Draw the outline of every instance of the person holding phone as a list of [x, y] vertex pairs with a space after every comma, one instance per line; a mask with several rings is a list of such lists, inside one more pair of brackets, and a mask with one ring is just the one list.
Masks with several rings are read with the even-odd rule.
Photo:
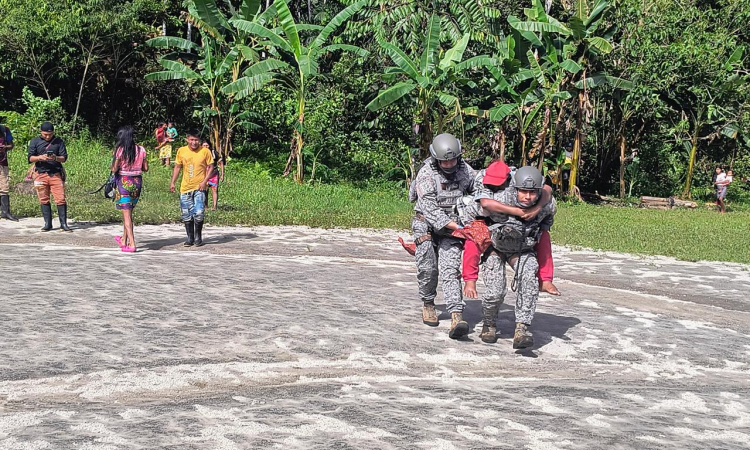
[[66, 162], [68, 157], [64, 141], [59, 137], [55, 136], [53, 123], [45, 122], [40, 126], [40, 135], [31, 140], [28, 149], [28, 163], [35, 163], [34, 174], [34, 187], [38, 196], [44, 221], [44, 225], [41, 231], [46, 232], [52, 230], [52, 212], [50, 200], [50, 194], [54, 199], [57, 207], [61, 230], [67, 232], [73, 232], [67, 223], [67, 206], [65, 197], [64, 178], [64, 170], [62, 164]]

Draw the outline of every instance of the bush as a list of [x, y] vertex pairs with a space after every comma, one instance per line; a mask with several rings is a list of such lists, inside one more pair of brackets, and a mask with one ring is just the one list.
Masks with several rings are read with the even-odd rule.
[[38, 135], [40, 125], [47, 120], [55, 125], [55, 134], [63, 136], [68, 136], [72, 130], [71, 123], [61, 104], [60, 97], [49, 100], [40, 97], [36, 97], [27, 87], [23, 87], [22, 102], [26, 108], [26, 113], [21, 113], [14, 111], [0, 111], [0, 115], [5, 117], [5, 124], [11, 129], [14, 136], [14, 140], [18, 143], [27, 143], [34, 137]]

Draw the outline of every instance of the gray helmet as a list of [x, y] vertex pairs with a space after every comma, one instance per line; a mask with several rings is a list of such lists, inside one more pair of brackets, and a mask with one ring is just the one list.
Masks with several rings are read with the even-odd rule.
[[518, 169], [513, 176], [514, 185], [516, 189], [525, 190], [541, 190], [544, 185], [544, 177], [538, 169], [532, 166], [525, 166]]
[[437, 160], [440, 161], [450, 160], [458, 158], [462, 153], [462, 148], [459, 140], [451, 134], [447, 133], [443, 133], [435, 137], [429, 148], [432, 157]]

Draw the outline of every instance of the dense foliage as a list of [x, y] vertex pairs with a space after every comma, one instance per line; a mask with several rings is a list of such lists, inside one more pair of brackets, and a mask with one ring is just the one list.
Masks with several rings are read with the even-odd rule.
[[[0, 83], [4, 87], [5, 120], [28, 135], [44, 114], [66, 124], [63, 132], [78, 135], [83, 128], [106, 139], [124, 122], [135, 125], [143, 139], [150, 139], [157, 121], [172, 119], [183, 129], [196, 125], [233, 159], [259, 163], [273, 174], [294, 173], [297, 180], [402, 185], [410, 179], [417, 159], [434, 131], [447, 130], [461, 136], [473, 165], [480, 166], [499, 156], [516, 164], [527, 162], [543, 167], [561, 191], [597, 191], [602, 194], [708, 196], [714, 164], [733, 166], [737, 179], [750, 177], [750, 31], [750, 2], [739, 0], [621, 0], [531, 1], [526, 4], [504, 0], [274, 0], [39, 0], [35, 2], [0, 0], [4, 27], [0, 28]], [[561, 182], [568, 149], [572, 154], [571, 182]], [[736, 197], [749, 196], [737, 182], [729, 192]]]

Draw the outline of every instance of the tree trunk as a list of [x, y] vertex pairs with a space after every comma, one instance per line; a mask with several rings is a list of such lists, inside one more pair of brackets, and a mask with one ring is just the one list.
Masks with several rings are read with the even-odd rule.
[[304, 141], [302, 132], [304, 124], [304, 117], [305, 105], [304, 92], [302, 89], [299, 93], [298, 104], [298, 122], [293, 132], [292, 140], [290, 148], [290, 154], [284, 172], [284, 176], [288, 175], [292, 170], [292, 166], [295, 162], [296, 164], [294, 179], [297, 183], [302, 184], [304, 177], [304, 165], [302, 149], [303, 149]]
[[569, 193], [573, 193], [577, 184], [578, 172], [580, 163], [581, 153], [582, 129], [582, 118], [584, 95], [583, 91], [580, 91], [579, 93], [575, 135], [573, 150], [573, 154], [569, 182], [569, 188], [568, 186]]
[[504, 121], [502, 125], [501, 123], [500, 132], [499, 157], [500, 162], [501, 161], [505, 161], [506, 138], [505, 129], [505, 125]]
[[625, 165], [626, 144], [625, 131], [623, 127], [620, 136], [620, 169], [619, 173], [620, 191], [620, 198], [623, 199], [625, 198]]
[[698, 131], [700, 128], [700, 124], [696, 122], [694, 134], [691, 139], [691, 149], [688, 164], [688, 169], [687, 174], [686, 181], [681, 197], [685, 199], [691, 199], [691, 187], [694, 168], [697, 153], [697, 149]]
[[521, 146], [522, 160], [521, 165], [522, 167], [527, 165], [526, 143], [526, 136], [525, 132], [521, 132]]
[[76, 104], [76, 107], [72, 122], [71, 131], [71, 136], [75, 136], [76, 123], [78, 115], [83, 91], [86, 80], [88, 70], [91, 64], [94, 47], [96, 44], [97, 37], [93, 35], [91, 45], [88, 50], [83, 74]]
[[420, 139], [420, 157], [422, 161], [430, 156], [429, 148], [432, 142], [433, 134], [432, 124], [430, 120], [429, 113], [425, 105], [422, 109], [421, 118], [422, 122], [419, 129]]

